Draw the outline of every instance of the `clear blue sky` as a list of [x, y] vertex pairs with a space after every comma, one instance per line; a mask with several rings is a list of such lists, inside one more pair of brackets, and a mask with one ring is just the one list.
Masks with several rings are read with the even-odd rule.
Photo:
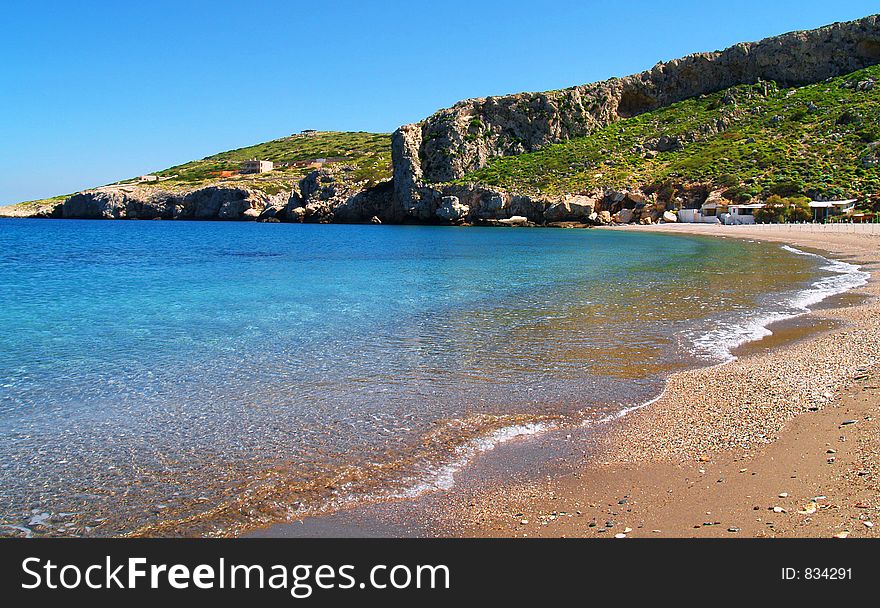
[[416, 121], [460, 99], [528, 90], [553, 89], [641, 71], [658, 62], [698, 51], [721, 49], [734, 43], [880, 12], [878, 1], [688, 1], [556, 0], [551, 3], [514, 0], [483, 2], [478, 0], [390, 1], [154, 1], [148, 3], [90, 1], [5, 3], [0, 19], [0, 204], [72, 192], [306, 129], [391, 131], [401, 124]]

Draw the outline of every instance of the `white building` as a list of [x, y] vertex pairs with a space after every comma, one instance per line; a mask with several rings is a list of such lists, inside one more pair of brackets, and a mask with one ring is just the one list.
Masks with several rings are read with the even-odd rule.
[[813, 213], [813, 217], [814, 221], [822, 221], [833, 215], [850, 215], [854, 213], [857, 199], [846, 199], [848, 200], [830, 201], [812, 201], [808, 204]]
[[722, 215], [723, 223], [728, 225], [747, 224], [755, 224], [755, 219], [754, 214], [756, 210], [763, 208], [765, 205], [762, 203], [752, 203], [750, 204], [734, 204], [728, 206], [728, 213]]
[[274, 167], [274, 163], [271, 161], [253, 159], [244, 161], [241, 165], [240, 173], [244, 174], [249, 173], [262, 173], [272, 171]]
[[719, 218], [713, 214], [711, 215], [705, 215], [702, 209], [679, 209], [677, 213], [678, 221], [684, 223], [719, 223]]

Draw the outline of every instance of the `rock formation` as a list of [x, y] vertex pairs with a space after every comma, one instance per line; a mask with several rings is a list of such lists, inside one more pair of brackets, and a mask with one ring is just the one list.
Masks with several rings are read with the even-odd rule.
[[[880, 62], [880, 16], [876, 15], [845, 23], [837, 23], [813, 30], [794, 32], [750, 43], [740, 43], [722, 51], [699, 53], [657, 65], [640, 74], [545, 93], [528, 93], [466, 100], [439, 111], [422, 122], [403, 126], [393, 134], [394, 199], [404, 208], [421, 208], [423, 199], [446, 195], [432, 188], [430, 184], [453, 180], [485, 165], [490, 158], [533, 151], [546, 145], [585, 135], [616, 120], [632, 116], [696, 96], [743, 84], [772, 80], [783, 86], [801, 86], [860, 69]], [[658, 149], [667, 149], [677, 142], [657, 141]]]

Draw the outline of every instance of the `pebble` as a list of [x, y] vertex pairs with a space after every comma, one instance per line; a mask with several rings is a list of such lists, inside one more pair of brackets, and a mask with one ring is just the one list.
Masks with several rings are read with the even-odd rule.
[[783, 492], [778, 495], [780, 499], [781, 498], [786, 498], [790, 495], [786, 492]]
[[866, 521], [862, 523], [868, 528], [873, 528], [874, 526], [873, 522], [869, 521]]
[[855, 424], [857, 423], [857, 420], [851, 419], [847, 420], [844, 420], [841, 424], [841, 426], [845, 426]]
[[777, 506], [776, 506], [772, 508], [772, 509], [774, 513], [784, 513], [786, 512], [784, 508]]
[[614, 538], [626, 538], [626, 534], [620, 533], [616, 533], [618, 534], [615, 534]]
[[520, 524], [523, 525], [527, 525], [529, 522], [529, 520], [527, 519], [522, 519], [521, 521], [520, 519]]
[[734, 533], [738, 532], [741, 530], [737, 527], [731, 527], [727, 529], [729, 530], [727, 531]]
[[797, 512], [800, 514], [811, 515], [817, 512], [818, 506], [816, 502], [811, 502], [804, 505], [802, 509]]
[[845, 531], [843, 532], [841, 532], [834, 535], [834, 538], [847, 538], [849, 534], [849, 532]]

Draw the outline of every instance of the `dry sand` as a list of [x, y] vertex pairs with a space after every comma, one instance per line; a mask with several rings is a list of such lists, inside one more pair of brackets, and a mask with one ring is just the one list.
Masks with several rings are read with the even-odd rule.
[[880, 358], [880, 290], [880, 231], [868, 227], [824, 229], [666, 224], [653, 227], [614, 228], [777, 241], [861, 265], [873, 275], [867, 286], [833, 300], [834, 307], [822, 307], [775, 331], [775, 337], [753, 344], [732, 363], [673, 375], [661, 399], [615, 423], [600, 439], [600, 449], [566, 475], [529, 483], [482, 490], [438, 513], [443, 532], [467, 536], [616, 536], [638, 537], [775, 536], [875, 536], [880, 496], [878, 456], [880, 445], [880, 376], [875, 367]]

